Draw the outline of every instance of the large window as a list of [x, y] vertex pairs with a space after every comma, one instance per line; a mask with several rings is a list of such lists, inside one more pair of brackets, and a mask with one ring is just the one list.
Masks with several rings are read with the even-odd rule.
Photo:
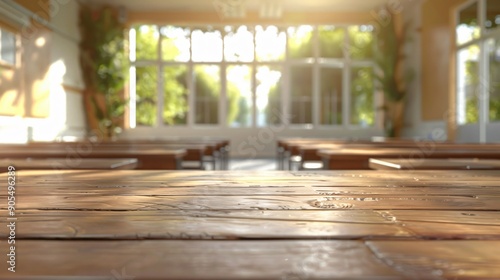
[[500, 0], [475, 0], [466, 2], [457, 12], [456, 40], [457, 48], [457, 119], [459, 125], [472, 124], [481, 124], [500, 121], [500, 5]]
[[16, 43], [16, 35], [4, 29], [0, 28], [0, 66], [2, 65], [11, 66], [16, 64], [16, 53], [17, 48]]
[[241, 25], [237, 26], [182, 26], [136, 25], [130, 31], [131, 88], [131, 126], [162, 126], [183, 125], [192, 126], [215, 125], [234, 128], [261, 127], [285, 122], [297, 126], [312, 126], [325, 125], [369, 127], [375, 125], [374, 83], [372, 58], [373, 36], [371, 26], [312, 26], [308, 25], [286, 26]]

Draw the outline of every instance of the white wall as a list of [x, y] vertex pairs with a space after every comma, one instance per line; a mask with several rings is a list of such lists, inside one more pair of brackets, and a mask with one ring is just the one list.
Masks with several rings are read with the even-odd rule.
[[404, 4], [403, 16], [407, 22], [411, 22], [411, 32], [410, 41], [407, 45], [406, 54], [407, 52], [407, 66], [414, 69], [415, 77], [409, 88], [405, 117], [405, 128], [403, 131], [403, 136], [437, 140], [445, 140], [447, 136], [446, 124], [446, 120], [432, 121], [422, 121], [421, 113], [423, 104], [422, 105], [421, 68], [422, 53], [421, 50], [421, 37], [420, 33], [422, 22], [422, 0], [415, 1], [405, 1]]
[[79, 59], [79, 49], [80, 33], [78, 25], [78, 20], [79, 6], [78, 1], [56, 0], [51, 0], [52, 19], [51, 23], [58, 29], [53, 32], [52, 51], [52, 61], [53, 65], [60, 64], [64, 65], [64, 73], [61, 80], [57, 81], [53, 86], [54, 91], [59, 91], [59, 93], [51, 92], [54, 94], [60, 94], [65, 102], [56, 102], [51, 104], [51, 114], [59, 114], [64, 120], [62, 129], [59, 133], [59, 136], [67, 136], [84, 137], [86, 132], [86, 125], [82, 91], [84, 88]]
[[[81, 91], [83, 84], [79, 63], [79, 40], [78, 17], [79, 5], [77, 1], [69, 0], [51, 0], [50, 11], [40, 5], [40, 10], [34, 13], [45, 14], [50, 13], [53, 30], [48, 32], [41, 44], [49, 44], [50, 54], [50, 68], [41, 82], [49, 88], [49, 103], [50, 109], [49, 116], [45, 118], [0, 117], [0, 142], [50, 141], [65, 136], [84, 137], [86, 130], [86, 125]], [[24, 69], [32, 70], [29, 64], [29, 57], [24, 57]], [[40, 25], [33, 25], [31, 30], [39, 30]], [[26, 40], [37, 40], [36, 36]], [[31, 107], [30, 103], [25, 105]], [[47, 26], [47, 30], [52, 29]], [[38, 42], [30, 41], [36, 44]]]
[[275, 155], [276, 141], [281, 137], [305, 137], [338, 138], [352, 137], [365, 138], [369, 138], [373, 136], [383, 136], [382, 130], [374, 128], [370, 129], [326, 128], [305, 129], [301, 128], [294, 128], [282, 125], [268, 127], [258, 128], [188, 128], [184, 127], [156, 129], [154, 128], [140, 127], [130, 130], [125, 131], [120, 137], [137, 139], [169, 137], [211, 137], [228, 138], [231, 142], [231, 156], [243, 158], [270, 157]]

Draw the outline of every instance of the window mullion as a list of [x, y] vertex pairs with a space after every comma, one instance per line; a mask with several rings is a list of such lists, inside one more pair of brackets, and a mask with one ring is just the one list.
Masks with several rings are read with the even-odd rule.
[[137, 106], [136, 77], [136, 68], [135, 64], [136, 58], [136, 30], [132, 27], [129, 32], [129, 59], [131, 63], [129, 70], [129, 127], [133, 129], [136, 127], [137, 123], [136, 124]]
[[161, 27], [159, 26], [158, 25], [158, 30], [159, 34], [158, 39], [157, 59], [156, 63], [158, 72], [157, 91], [157, 98], [158, 102], [157, 107], [157, 125], [155, 126], [159, 127], [163, 126], [163, 120], [164, 98], [164, 79], [163, 75], [164, 67], [162, 63], [162, 54], [161, 50], [162, 44], [162, 36], [160, 31]]
[[320, 51], [318, 26], [315, 26], [313, 33], [313, 62], [314, 60], [313, 69], [313, 77], [312, 82], [313, 80], [312, 91], [312, 123], [315, 127], [319, 125], [320, 103], [320, 77], [319, 64], [318, 60]]
[[194, 81], [195, 83], [193, 69], [194, 71], [193, 62], [193, 45], [192, 34], [193, 30], [192, 27], [189, 31], [190, 53], [188, 64], [188, 70], [187, 68], [188, 73], [186, 78], [188, 79], [187, 83], [188, 87], [188, 112], [187, 121], [188, 127], [193, 127], [195, 122], [195, 113], [196, 115], [195, 108], [195, 86]]
[[[342, 91], [343, 95], [342, 102], [342, 116], [343, 121], [342, 125], [347, 128], [350, 124], [350, 98], [351, 100], [350, 92], [351, 85], [350, 72], [351, 66], [350, 52], [342, 52], [344, 53], [343, 75], [343, 87]], [[350, 42], [347, 30], [345, 27], [345, 32], [346, 36], [344, 38], [344, 44], [349, 50], [350, 46]]]

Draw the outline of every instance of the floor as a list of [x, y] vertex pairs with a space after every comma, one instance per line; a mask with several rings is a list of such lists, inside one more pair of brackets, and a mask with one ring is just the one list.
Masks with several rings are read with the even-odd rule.
[[276, 170], [276, 160], [273, 158], [265, 158], [263, 159], [231, 159], [230, 162], [230, 170], [257, 170], [261, 171]]

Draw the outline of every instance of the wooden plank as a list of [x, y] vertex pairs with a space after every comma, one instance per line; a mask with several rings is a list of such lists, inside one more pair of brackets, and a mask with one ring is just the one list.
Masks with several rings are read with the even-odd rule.
[[[108, 196], [112, 195], [121, 196], [240, 196], [244, 195], [261, 196], [281, 195], [308, 196], [317, 194], [312, 188], [308, 188], [301, 186], [272, 186], [268, 187], [260, 186], [256, 187], [250, 186], [246, 187], [236, 186], [200, 185], [176, 186], [165, 186], [160, 183], [156, 184], [137, 182], [132, 182], [124, 184], [111, 184], [107, 183], [85, 184], [81, 183], [67, 184], [55, 184], [51, 183], [23, 184], [19, 184], [22, 186], [17, 190], [16, 194], [21, 196], [30, 195], [95, 195]], [[0, 197], [6, 196], [7, 194], [0, 193]]]
[[68, 160], [59, 158], [41, 159], [17, 159], [0, 159], [0, 166], [14, 166], [18, 172], [21, 170], [30, 170], [35, 169], [40, 170], [53, 169], [57, 170], [64, 169], [134, 169], [137, 167], [138, 163], [137, 159], [129, 159], [125, 158], [121, 159], [99, 159], [83, 158], [72, 160]]
[[[500, 212], [490, 211], [438, 211], [392, 210], [383, 211], [361, 210], [344, 211], [340, 210], [320, 210], [298, 211], [293, 210], [261, 211], [240, 211], [190, 210], [109, 212], [95, 211], [28, 211], [19, 211], [17, 222], [21, 224], [15, 236], [19, 239], [173, 239], [308, 239], [320, 238], [343, 239], [393, 239], [397, 238], [428, 239], [500, 239]], [[0, 232], [0, 237], [7, 238], [7, 233]], [[5, 211], [1, 211], [1, 216], [6, 216]]]
[[482, 241], [472, 240], [468, 241], [464, 240], [458, 241], [447, 240], [407, 241], [395, 241], [368, 241], [367, 244], [373, 251], [379, 259], [396, 270], [402, 273], [409, 279], [500, 279], [500, 254], [498, 254], [498, 248], [500, 248], [500, 241]]
[[[410, 233], [404, 230], [399, 224], [388, 222], [380, 215], [371, 211], [353, 211], [349, 213], [322, 212], [311, 213], [312, 218], [302, 215], [302, 219], [289, 216], [298, 212], [276, 211], [267, 211], [266, 216], [259, 211], [183, 211], [174, 210], [170, 211], [137, 211], [119, 212], [85, 211], [24, 211], [18, 215], [17, 221], [20, 225], [16, 234], [16, 239], [66, 239], [70, 240], [81, 239], [197, 239], [304, 239], [327, 238], [341, 239], [380, 238], [396, 238], [411, 237]], [[0, 238], [7, 238], [9, 233], [2, 230], [0, 234]]]
[[197, 171], [181, 172], [177, 171], [131, 170], [118, 170], [111, 173], [103, 170], [88, 171], [82, 170], [50, 170], [38, 171], [34, 170], [23, 172], [22, 180], [50, 181], [59, 176], [66, 180], [91, 181], [104, 181], [108, 180], [152, 182], [157, 181], [162, 181], [168, 184], [172, 181], [180, 184], [184, 181], [199, 183], [219, 184], [219, 182], [226, 183], [247, 185], [312, 185], [316, 183], [327, 182], [333, 183], [339, 180], [359, 181], [364, 180], [369, 181], [381, 179], [396, 181], [427, 181], [438, 181], [445, 183], [450, 180], [466, 181], [489, 180], [500, 180], [500, 172], [486, 170], [452, 171], [441, 172], [437, 171], [417, 170], [410, 172], [401, 172], [366, 170], [311, 171], [302, 171], [298, 172], [288, 171], [219, 171], [211, 172]]
[[[193, 197], [181, 196], [111, 196], [89, 195], [42, 195], [35, 195], [19, 196], [16, 204], [18, 209], [23, 210], [35, 209], [46, 210], [100, 210], [113, 211], [136, 210], [166, 210], [171, 209], [194, 210], [204, 209], [215, 210], [285, 210], [332, 209], [372, 209], [379, 210], [402, 209], [457, 210], [500, 210], [499, 196], [460, 196], [392, 195], [373, 195], [326, 196], [233, 196], [229, 197], [211, 196], [197, 196]], [[6, 209], [6, 205], [0, 205], [0, 209]], [[43, 200], [43, 205], [39, 202]]]
[[401, 225], [405, 229], [414, 234], [415, 237], [430, 239], [477, 239], [481, 240], [490, 239], [500, 240], [500, 212], [494, 211], [429, 211], [407, 210], [389, 210], [387, 211], [378, 211], [378, 213], [388, 220]]
[[[424, 185], [418, 186], [392, 185], [372, 186], [360, 187], [360, 184], [342, 185], [335, 186], [329, 185], [297, 186], [254, 186], [226, 185], [222, 184], [216, 185], [204, 184], [200, 185], [190, 184], [184, 186], [168, 185], [158, 182], [124, 182], [120, 183], [112, 182], [99, 182], [91, 183], [77, 182], [55, 183], [51, 181], [38, 183], [28, 182], [21, 182], [16, 194], [21, 196], [30, 195], [42, 196], [47, 195], [59, 195], [66, 196], [70, 195], [131, 196], [223, 196], [271, 196], [275, 195], [282, 196], [354, 196], [358, 197], [372, 195], [407, 196], [500, 196], [500, 188], [493, 186], [451, 184], [447, 185]], [[5, 197], [8, 193], [0, 193], [0, 197]]]
[[26, 240], [18, 244], [17, 251], [20, 261], [15, 275], [5, 269], [0, 270], [0, 279], [16, 279], [12, 276], [24, 279], [41, 279], [36, 277], [49, 275], [58, 279], [216, 279], [352, 279], [401, 279], [401, 274], [378, 260], [361, 241], [323, 241], [319, 240], [301, 241], [177, 241], [155, 240], [133, 241], [49, 241], [45, 240], [39, 241]]

